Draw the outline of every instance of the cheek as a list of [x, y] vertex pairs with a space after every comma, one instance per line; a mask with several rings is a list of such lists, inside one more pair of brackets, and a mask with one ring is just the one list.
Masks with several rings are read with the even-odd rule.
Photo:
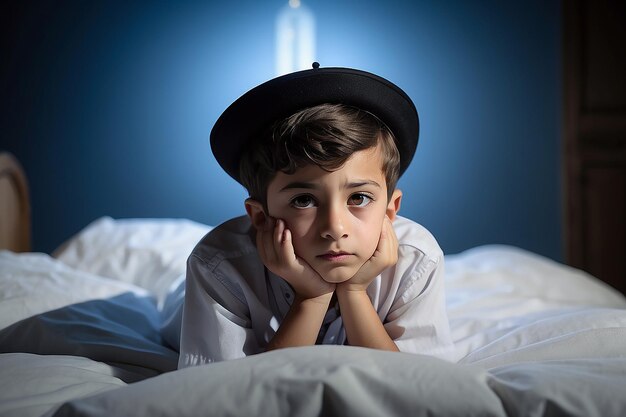
[[302, 249], [307, 246], [307, 242], [311, 240], [311, 235], [313, 232], [313, 221], [302, 218], [292, 219], [284, 219], [286, 223], [288, 229], [290, 230], [295, 251], [300, 253]]
[[361, 243], [361, 247], [364, 254], [370, 256], [374, 253], [378, 245], [380, 237], [380, 232], [382, 229], [382, 221], [374, 221], [376, 222], [371, 222], [356, 229], [359, 234], [358, 239]]
[[374, 253], [378, 245], [380, 234], [375, 231], [367, 231], [365, 235], [360, 238], [363, 243], [363, 249], [364, 253], [370, 256]]
[[[269, 208], [269, 212], [270, 216], [277, 219], [281, 219], [285, 222], [286, 226], [291, 232], [293, 241], [295, 241], [305, 235], [307, 231], [311, 227], [312, 221], [306, 214], [295, 211], [291, 208], [279, 206], [277, 207], [270, 205]], [[286, 206], [287, 202], [283, 205]]]

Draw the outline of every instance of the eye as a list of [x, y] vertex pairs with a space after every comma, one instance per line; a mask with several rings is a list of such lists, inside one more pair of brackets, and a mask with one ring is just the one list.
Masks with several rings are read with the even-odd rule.
[[361, 193], [357, 193], [350, 196], [348, 200], [348, 205], [350, 205], [360, 207], [364, 207], [366, 206], [373, 201], [373, 200], [374, 199], [367, 195]]
[[295, 208], [297, 209], [301, 209], [310, 208], [315, 206], [315, 202], [313, 198], [309, 195], [300, 195], [295, 197], [290, 201], [290, 205]]

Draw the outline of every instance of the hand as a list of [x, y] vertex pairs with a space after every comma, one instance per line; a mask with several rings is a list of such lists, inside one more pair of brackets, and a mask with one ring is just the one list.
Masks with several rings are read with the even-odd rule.
[[276, 220], [268, 217], [263, 230], [257, 230], [256, 239], [258, 252], [263, 263], [270, 271], [286, 280], [294, 289], [296, 295], [303, 299], [316, 299], [320, 297], [320, 301], [329, 302], [336, 285], [328, 283], [305, 261], [295, 254], [290, 231], [285, 225], [284, 221], [280, 219]]
[[349, 280], [338, 285], [338, 289], [350, 291], [365, 291], [374, 278], [387, 268], [396, 264], [398, 260], [398, 240], [389, 217], [385, 216], [383, 223], [379, 240], [377, 247], [370, 259], [364, 263], [354, 276]]

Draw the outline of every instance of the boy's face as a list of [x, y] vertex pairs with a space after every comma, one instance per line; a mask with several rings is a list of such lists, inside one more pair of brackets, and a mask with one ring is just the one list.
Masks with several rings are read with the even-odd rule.
[[385, 214], [393, 220], [400, 203], [401, 193], [398, 189], [388, 203], [386, 182], [382, 167], [382, 158], [379, 147], [354, 153], [339, 170], [328, 172], [314, 165], [303, 167], [290, 175], [279, 172], [270, 183], [267, 192], [267, 206], [270, 217], [284, 220], [291, 233], [295, 254], [302, 258], [327, 282], [340, 283], [350, 279], [373, 254], [378, 244]]

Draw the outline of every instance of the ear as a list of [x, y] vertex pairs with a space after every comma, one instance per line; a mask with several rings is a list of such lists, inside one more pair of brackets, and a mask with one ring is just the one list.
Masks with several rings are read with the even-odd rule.
[[264, 227], [267, 217], [263, 208], [263, 205], [259, 201], [249, 198], [245, 200], [245, 208], [253, 226], [258, 230], [262, 229]]
[[387, 207], [386, 212], [387, 217], [389, 217], [391, 221], [395, 220], [397, 213], [400, 209], [402, 196], [402, 191], [399, 189], [395, 189], [390, 199]]

